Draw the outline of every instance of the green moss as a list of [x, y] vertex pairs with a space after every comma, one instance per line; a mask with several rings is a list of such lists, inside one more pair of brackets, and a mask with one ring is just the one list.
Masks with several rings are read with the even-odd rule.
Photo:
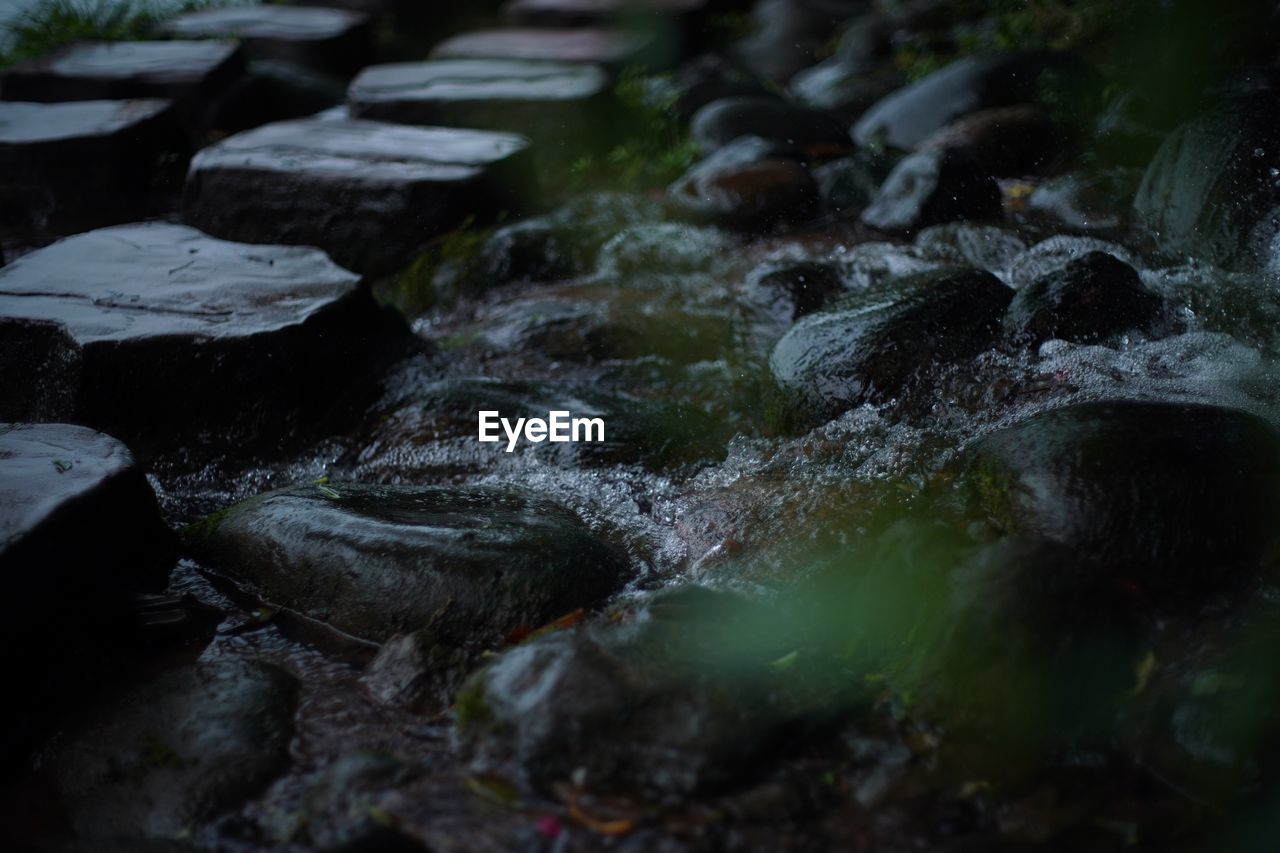
[[434, 307], [449, 304], [461, 296], [481, 292], [487, 285], [481, 252], [494, 231], [493, 227], [477, 228], [473, 219], [469, 218], [458, 227], [432, 240], [415, 260], [399, 272], [373, 285], [373, 293], [381, 303], [393, 306], [409, 317], [418, 316]]
[[459, 690], [455, 700], [454, 708], [456, 724], [459, 729], [483, 727], [492, 722], [493, 718], [492, 712], [487, 703], [482, 679], [474, 678]]
[[234, 507], [229, 507], [211, 514], [197, 521], [188, 524], [179, 531], [181, 539], [187, 543], [204, 540], [214, 535]]

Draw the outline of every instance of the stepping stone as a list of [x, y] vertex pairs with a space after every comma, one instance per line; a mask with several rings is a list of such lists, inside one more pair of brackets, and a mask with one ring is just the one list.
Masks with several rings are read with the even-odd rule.
[[598, 134], [609, 102], [609, 77], [600, 67], [591, 65], [503, 60], [445, 60], [381, 65], [368, 67], [355, 78], [347, 94], [352, 116], [406, 124], [485, 128], [521, 132], [538, 140], [540, 151], [544, 144], [581, 146], [588, 138]]
[[600, 28], [567, 28], [563, 29], [510, 28], [472, 31], [455, 36], [437, 45], [430, 54], [430, 59], [504, 59], [596, 63], [616, 72], [626, 66], [644, 61], [653, 46], [653, 37], [620, 29]]
[[684, 16], [700, 12], [708, 5], [706, 0], [510, 0], [503, 7], [503, 15], [517, 24], [567, 26], [606, 22], [630, 15], [651, 15]]
[[49, 102], [139, 98], [169, 98], [175, 100], [193, 120], [202, 120], [209, 105], [225, 92], [245, 68], [241, 49], [233, 42], [147, 41], [108, 43], [85, 42], [69, 45], [45, 56], [15, 65], [6, 71], [0, 79], [0, 96], [5, 100]]
[[0, 227], [36, 234], [59, 234], [135, 219], [154, 211], [166, 182], [179, 187], [189, 146], [172, 101], [160, 99], [55, 103], [0, 102], [0, 172], [9, 177], [0, 182]]
[[426, 242], [473, 215], [481, 217], [517, 207], [520, 191], [532, 181], [527, 140], [517, 135], [472, 130], [409, 127], [361, 120], [307, 119], [269, 124], [231, 137], [196, 154], [189, 171], [184, 204], [185, 220], [213, 235], [246, 242], [320, 246], [342, 265], [369, 274], [389, 273], [406, 264]]
[[340, 9], [275, 5], [205, 9], [179, 16], [165, 23], [161, 31], [168, 37], [182, 39], [239, 39], [248, 57], [260, 59], [285, 60], [322, 71], [344, 75], [353, 73], [368, 61], [371, 51], [371, 35], [368, 16]]
[[[189, 227], [163, 223], [115, 226], [67, 238], [23, 257], [0, 270], [0, 323], [6, 328], [40, 342], [45, 364], [43, 372], [33, 371], [29, 350], [0, 346], [0, 374], [59, 378], [64, 385], [57, 391], [69, 410], [57, 414], [103, 429], [141, 449], [169, 447], [207, 430], [200, 441], [237, 443], [286, 436], [325, 417], [345, 389], [368, 386], [366, 371], [402, 340], [360, 282], [359, 277], [335, 265], [318, 249], [236, 244], [213, 239]], [[9, 411], [7, 401], [0, 403], [0, 416], [25, 419], [26, 413]], [[79, 361], [79, 370], [58, 368]]]

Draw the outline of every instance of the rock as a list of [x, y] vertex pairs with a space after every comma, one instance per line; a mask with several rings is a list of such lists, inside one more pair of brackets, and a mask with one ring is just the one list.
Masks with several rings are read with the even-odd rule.
[[886, 179], [870, 206], [863, 210], [860, 218], [864, 224], [888, 232], [909, 232], [940, 223], [970, 219], [1000, 219], [1003, 212], [1001, 194], [996, 182], [963, 152], [952, 150], [935, 150], [911, 155], [900, 162]]
[[343, 104], [347, 85], [343, 78], [289, 62], [274, 60], [256, 60], [249, 63], [245, 74], [220, 103], [210, 122], [221, 131], [234, 132], [285, 119], [311, 117], [336, 108], [342, 110], [342, 118], [347, 118]]
[[478, 646], [490, 645], [520, 627], [536, 627], [578, 608], [594, 605], [619, 587], [629, 572], [624, 554], [590, 536], [576, 516], [549, 500], [510, 490], [481, 487], [424, 487], [333, 484], [280, 490], [257, 496], [187, 528], [186, 539], [195, 558], [255, 587], [262, 595], [351, 633], [378, 640], [435, 623], [456, 624]]
[[268, 663], [227, 658], [175, 668], [108, 701], [106, 706], [84, 714], [60, 740], [52, 763], [57, 794], [77, 836], [88, 839], [171, 838], [236, 806], [258, 793], [287, 766], [298, 685], [293, 677]]
[[1006, 333], [1017, 344], [1034, 346], [1053, 337], [1080, 343], [1099, 343], [1131, 330], [1136, 330], [1150, 334], [1162, 318], [1163, 308], [1160, 297], [1143, 285], [1132, 267], [1102, 252], [1090, 252], [1019, 290], [1010, 305], [1004, 322]]
[[703, 10], [708, 4], [708, 0], [509, 0], [502, 7], [503, 16], [520, 25], [567, 27], [612, 23], [638, 17], [661, 17], [665, 18], [688, 17]]
[[1066, 235], [1058, 235], [1039, 242], [1017, 255], [1001, 273], [1001, 278], [1012, 287], [1020, 289], [1043, 277], [1056, 271], [1072, 261], [1092, 252], [1102, 252], [1134, 267], [1140, 267], [1139, 259], [1123, 246], [1094, 237]]
[[822, 110], [848, 120], [856, 119], [874, 104], [902, 85], [902, 81], [897, 74], [869, 74], [834, 58], [800, 72], [791, 78], [788, 90], [797, 101], [811, 108]]
[[649, 95], [659, 104], [672, 103], [680, 119], [687, 120], [704, 106], [714, 101], [734, 97], [767, 95], [767, 89], [761, 81], [742, 67], [719, 55], [705, 54], [689, 61], [669, 75], [648, 78], [647, 85]]
[[[23, 375], [23, 384], [59, 377], [58, 399], [73, 404], [61, 413], [148, 448], [169, 448], [185, 440], [217, 444], [207, 432], [216, 426], [224, 441], [240, 446], [255, 438], [285, 439], [320, 424], [354, 392], [363, 393], [369, 370], [409, 347], [414, 340], [401, 323], [375, 304], [358, 278], [313, 249], [227, 243], [183, 226], [154, 223], [112, 227], [70, 237], [23, 257], [0, 270], [0, 313], [7, 325], [44, 340], [48, 355], [36, 366], [30, 353], [1, 348], [0, 376]], [[30, 398], [36, 411], [52, 393], [51, 388]], [[7, 417], [26, 418], [31, 414], [6, 408]]]
[[599, 250], [596, 269], [599, 276], [608, 279], [623, 279], [637, 275], [652, 274], [686, 275], [708, 270], [713, 264], [717, 254], [724, 250], [727, 242], [723, 234], [716, 229], [664, 222], [638, 224], [619, 231], [609, 238]]
[[1173, 403], [1117, 401], [1080, 404], [1045, 412], [981, 439], [967, 450], [962, 465], [972, 494], [984, 517], [1002, 531], [1069, 549], [1078, 571], [1103, 572], [1104, 584], [1126, 579], [1144, 593], [1198, 607], [1209, 591], [1249, 581], [1249, 572], [1276, 543], [1275, 512], [1280, 503], [1280, 438], [1272, 426], [1252, 414], [1210, 406]]
[[794, 160], [771, 156], [773, 144], [757, 137], [739, 137], [694, 166], [668, 189], [668, 197], [678, 210], [697, 219], [738, 228], [766, 227], [781, 221], [801, 221], [816, 212], [818, 191], [814, 181], [808, 170]]
[[392, 814], [401, 789], [413, 782], [418, 773], [414, 767], [386, 753], [360, 751], [343, 755], [324, 768], [306, 792], [302, 831], [314, 849], [329, 851], [404, 851], [421, 849], [421, 845], [413, 842], [385, 819], [385, 815]]
[[1108, 234], [1122, 231], [1128, 220], [1127, 213], [1132, 209], [1132, 199], [1141, 175], [1136, 170], [1119, 168], [1094, 173], [1072, 172], [1048, 179], [1036, 186], [1026, 201], [1025, 213], [1030, 218], [1075, 231]]
[[516, 208], [529, 180], [528, 143], [520, 136], [483, 131], [407, 127], [366, 121], [305, 119], [275, 123], [237, 134], [199, 152], [190, 164], [184, 201], [184, 220], [218, 237], [246, 242], [320, 246], [342, 265], [366, 273], [388, 273], [407, 263], [426, 242], [473, 215], [482, 216]]
[[919, 150], [959, 149], [965, 152], [987, 173], [999, 177], [1015, 177], [1040, 173], [1052, 164], [1062, 151], [1062, 139], [1046, 112], [1031, 104], [980, 110], [957, 119], [932, 134], [920, 144]]
[[844, 289], [844, 282], [839, 269], [831, 264], [812, 261], [781, 261], [763, 264], [750, 272], [744, 281], [737, 301], [746, 325], [744, 345], [747, 351], [762, 361], [766, 360], [777, 341], [795, 321], [820, 309]]
[[650, 36], [622, 29], [584, 28], [561, 29], [521, 28], [477, 30], [456, 35], [437, 45], [431, 52], [429, 58], [435, 60], [460, 59], [553, 61], [596, 64], [616, 72], [629, 65], [648, 64], [660, 58], [653, 55], [654, 45]]
[[744, 65], [764, 79], [783, 84], [797, 72], [813, 63], [816, 50], [829, 41], [841, 22], [856, 14], [866, 11], [866, 0], [762, 0], [754, 4], [751, 15], [753, 26], [751, 34], [734, 45], [733, 53]]
[[742, 136], [754, 136], [808, 151], [817, 152], [843, 151], [849, 147], [848, 135], [844, 124], [827, 113], [788, 104], [775, 98], [758, 96], [728, 98], [715, 101], [703, 107], [692, 117], [690, 134], [704, 152], [714, 151]]
[[347, 95], [352, 117], [408, 124], [480, 128], [518, 132], [535, 139], [539, 153], [554, 148], [570, 151], [594, 149], [591, 139], [603, 143], [601, 124], [609, 125], [610, 79], [601, 68], [583, 63], [536, 62], [492, 59], [488, 60], [455, 60], [377, 65], [364, 69], [353, 82]]
[[202, 9], [177, 16], [163, 23], [159, 29], [165, 36], [177, 39], [238, 39], [249, 58], [283, 60], [324, 72], [342, 75], [352, 74], [369, 61], [372, 45], [368, 16], [333, 8], [265, 5]]
[[874, 198], [888, 173], [888, 167], [880, 159], [860, 150], [852, 155], [834, 160], [815, 167], [812, 171], [825, 210], [831, 213], [857, 216]]
[[936, 370], [968, 361], [994, 344], [999, 332], [1000, 318], [1014, 293], [989, 274], [974, 270], [922, 273], [893, 283], [903, 297], [857, 308], [819, 312], [800, 320], [777, 344], [770, 359], [770, 371], [780, 393], [778, 424], [785, 428], [798, 424], [818, 425], [861, 403], [886, 403], [909, 395]]
[[931, 135], [958, 118], [989, 108], [1034, 102], [1039, 94], [1040, 80], [1045, 73], [1066, 73], [1072, 70], [1074, 64], [1068, 57], [1034, 52], [1018, 52], [1002, 55], [965, 57], [886, 97], [870, 108], [853, 127], [853, 139], [861, 145], [881, 144], [904, 150], [915, 150]]
[[0, 76], [0, 96], [9, 101], [52, 102], [158, 98], [174, 100], [188, 120], [199, 127], [204, 125], [211, 107], [244, 71], [244, 55], [234, 42], [146, 41], [105, 43], [77, 42], [42, 57], [13, 65]]
[[172, 101], [157, 99], [135, 100], [70, 102], [54, 104], [0, 101], [0, 215], [0, 226], [19, 232], [38, 235], [64, 234], [136, 218], [161, 211], [164, 196], [176, 192], [190, 148]]
[[1268, 98], [1265, 102], [1233, 107], [1193, 120], [1167, 137], [1146, 170], [1132, 205], [1136, 223], [1145, 227], [1160, 250], [1174, 258], [1194, 257], [1204, 262], [1222, 265], [1256, 265], [1273, 235], [1279, 230], [1274, 212], [1280, 204], [1280, 133]]
[[927, 257], [956, 264], [992, 271], [1002, 270], [1007, 267], [1022, 253], [1027, 249], [1027, 244], [1015, 231], [997, 226], [962, 222], [938, 225], [923, 229], [916, 237], [915, 244]]
[[456, 705], [458, 731], [473, 772], [500, 775], [544, 788], [575, 777], [593, 791], [643, 793], [674, 802], [692, 793], [733, 785], [749, 762], [789, 736], [811, 730], [846, 711], [856, 698], [854, 681], [832, 680], [816, 656], [798, 652], [794, 639], [777, 630], [765, 630], [760, 611], [733, 596], [687, 587], [661, 594], [612, 618], [578, 630], [558, 631], [522, 643], [479, 671], [460, 691]]

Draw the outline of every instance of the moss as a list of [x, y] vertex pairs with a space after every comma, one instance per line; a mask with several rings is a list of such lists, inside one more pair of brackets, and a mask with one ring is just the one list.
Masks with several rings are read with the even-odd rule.
[[478, 677], [474, 677], [458, 691], [454, 706], [456, 725], [460, 729], [485, 727], [493, 721], [493, 714], [487, 703], [483, 680]]
[[216, 533], [218, 529], [228, 516], [234, 507], [227, 507], [194, 522], [189, 523], [179, 531], [181, 539], [186, 543], [198, 542], [207, 539]]
[[[412, 263], [396, 274], [374, 284], [373, 293], [380, 302], [396, 308], [408, 317], [415, 317], [435, 307], [449, 304], [461, 296], [481, 292], [488, 284], [482, 259], [483, 250], [495, 227], [476, 228], [473, 219], [469, 218], [456, 228], [432, 240]], [[500, 222], [506, 218], [505, 214], [498, 218]]]

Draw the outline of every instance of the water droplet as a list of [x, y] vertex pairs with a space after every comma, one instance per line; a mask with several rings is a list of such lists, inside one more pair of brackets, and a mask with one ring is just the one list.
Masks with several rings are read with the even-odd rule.
[[1254, 149], [1253, 156], [1259, 158], [1263, 157], [1266, 153], [1264, 149], [1260, 147]]

